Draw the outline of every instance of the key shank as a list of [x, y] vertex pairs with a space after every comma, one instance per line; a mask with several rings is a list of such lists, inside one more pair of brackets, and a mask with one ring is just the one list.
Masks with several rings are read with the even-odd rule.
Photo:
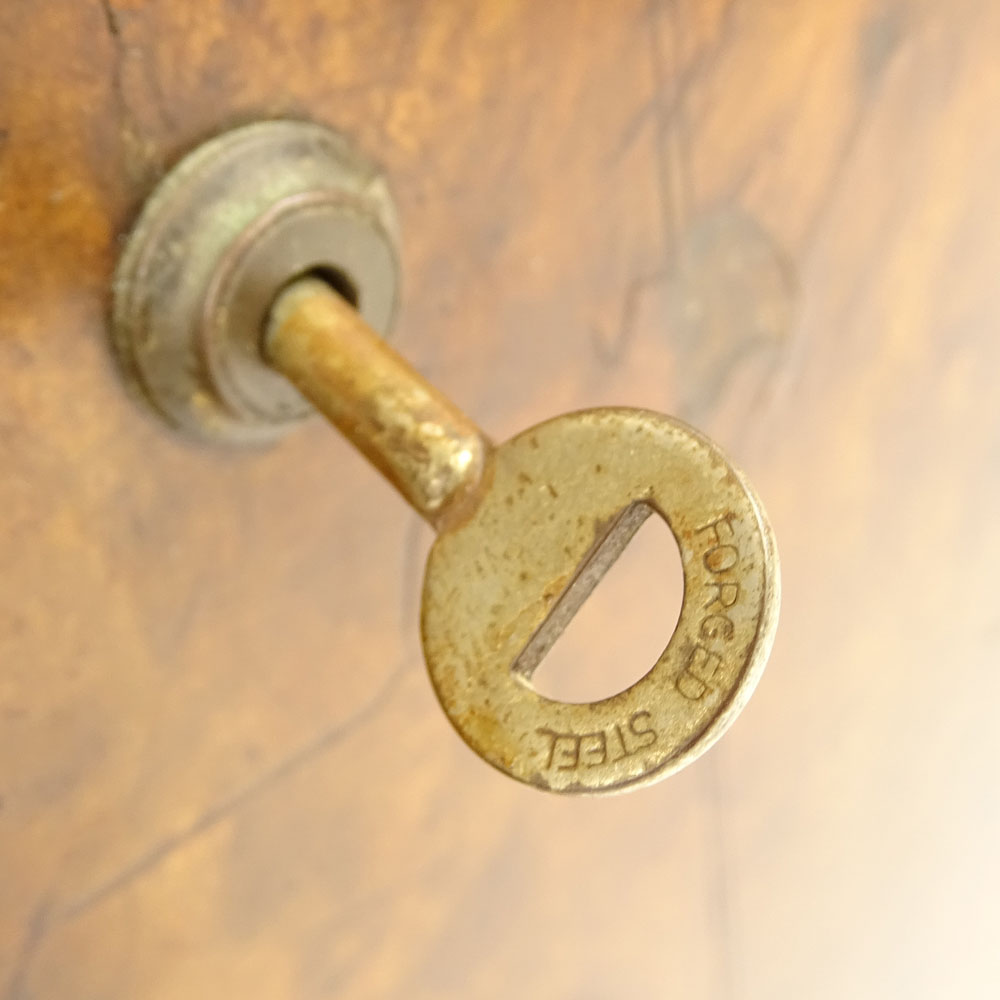
[[432, 526], [439, 529], [475, 504], [492, 446], [481, 430], [439, 391], [435, 389], [366, 324], [357, 311], [329, 285], [315, 277], [297, 281], [280, 294], [271, 312], [265, 338], [265, 354], [271, 365], [283, 374], [330, 420]]

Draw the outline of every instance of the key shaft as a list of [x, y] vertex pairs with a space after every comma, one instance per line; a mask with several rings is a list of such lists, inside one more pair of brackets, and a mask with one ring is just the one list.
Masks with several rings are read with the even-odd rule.
[[360, 314], [326, 282], [315, 278], [303, 278], [286, 288], [274, 303], [265, 337], [265, 354], [272, 365], [285, 376], [328, 418], [434, 528], [440, 529], [470, 509], [479, 495], [492, 446], [485, 434], [444, 395], [432, 386], [364, 322]]

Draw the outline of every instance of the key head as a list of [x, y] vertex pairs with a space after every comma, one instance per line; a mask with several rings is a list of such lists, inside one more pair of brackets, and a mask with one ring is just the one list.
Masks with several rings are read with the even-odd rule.
[[[747, 702], [765, 665], [776, 627], [780, 584], [775, 542], [762, 507], [745, 479], [710, 441], [679, 421], [646, 410], [603, 408], [559, 416], [522, 433], [494, 450], [480, 502], [466, 519], [441, 531], [431, 551], [425, 573], [421, 622], [425, 659], [439, 700], [458, 733], [483, 758], [512, 777], [551, 791], [590, 794], [615, 792], [652, 783], [690, 763], [719, 738]], [[530, 673], [644, 519], [662, 515], [678, 541], [684, 573], [684, 601], [676, 628], [652, 669], [623, 692], [593, 703], [569, 704], [546, 698], [532, 688]]]

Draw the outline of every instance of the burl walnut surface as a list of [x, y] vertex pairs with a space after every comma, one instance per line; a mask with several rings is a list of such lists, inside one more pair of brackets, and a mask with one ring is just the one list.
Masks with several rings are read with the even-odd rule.
[[[992, 0], [655, 0], [646, 2], [339, 0], [2, 0], [0, 26], [0, 990], [2, 1000], [314, 1000], [331, 997], [743, 1000], [991, 997], [1000, 976], [997, 903], [1000, 493], [1000, 6]], [[121, 237], [161, 172], [201, 139], [234, 124], [274, 115], [312, 117], [344, 129], [387, 168], [401, 210], [406, 287], [396, 347], [499, 440], [558, 411], [611, 402], [677, 413], [713, 435], [751, 476], [776, 526], [785, 594], [774, 656], [750, 707], [710, 755], [655, 789], [608, 800], [549, 797], [498, 775], [464, 748], [437, 706], [421, 662], [417, 617], [422, 561], [432, 535], [363, 461], [319, 421], [273, 449], [238, 453], [188, 445], [146, 416], [122, 390], [105, 341], [108, 285]], [[586, 673], [638, 656], [628, 614], [596, 602], [577, 653]], [[635, 584], [652, 588], [655, 562]]]

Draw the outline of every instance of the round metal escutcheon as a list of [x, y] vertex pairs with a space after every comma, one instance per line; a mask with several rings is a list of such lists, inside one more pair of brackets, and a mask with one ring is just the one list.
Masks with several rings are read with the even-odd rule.
[[[679, 421], [639, 409], [599, 409], [561, 416], [522, 433], [495, 450], [491, 486], [469, 519], [439, 534], [428, 560], [422, 602], [422, 635], [429, 672], [442, 706], [464, 740], [483, 758], [512, 777], [549, 790], [590, 794], [613, 792], [657, 781], [691, 762], [720, 737], [746, 703], [763, 670], [776, 628], [780, 583], [775, 542], [762, 507], [746, 481], [711, 442]], [[592, 704], [569, 704], [548, 699], [534, 691], [523, 659], [573, 586], [585, 579], [615, 530], [637, 512], [663, 516], [678, 542], [684, 573], [684, 602], [674, 634], [649, 672], [623, 692]]]
[[220, 442], [251, 443], [274, 440], [315, 411], [295, 388], [268, 365], [261, 350], [267, 314], [278, 292], [293, 279], [311, 273], [325, 278], [356, 305], [366, 321], [380, 333], [388, 333], [397, 305], [399, 278], [397, 226], [394, 207], [382, 173], [341, 135], [323, 126], [299, 121], [267, 121], [239, 128], [210, 140], [186, 157], [164, 178], [146, 204], [126, 244], [115, 276], [112, 327], [114, 346], [128, 384], [168, 422], [196, 437]]

